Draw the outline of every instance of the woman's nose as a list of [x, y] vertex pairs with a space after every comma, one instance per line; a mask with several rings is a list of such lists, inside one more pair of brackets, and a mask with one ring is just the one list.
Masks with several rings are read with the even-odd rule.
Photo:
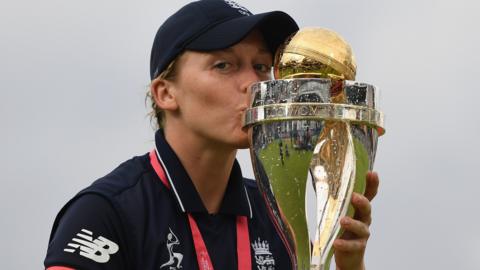
[[249, 88], [253, 83], [261, 81], [262, 79], [259, 73], [252, 67], [248, 67], [250, 68], [244, 68], [246, 69], [242, 72], [241, 81], [241, 88], [242, 92], [247, 92]]

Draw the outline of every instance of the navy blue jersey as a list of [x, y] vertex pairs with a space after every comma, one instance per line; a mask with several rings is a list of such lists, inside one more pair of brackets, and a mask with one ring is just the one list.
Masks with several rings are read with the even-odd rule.
[[286, 250], [269, 217], [263, 200], [257, 189], [255, 181], [243, 178], [238, 163], [235, 161], [221, 207], [217, 214], [209, 214], [202, 202], [191, 180], [172, 149], [165, 140], [161, 131], [156, 133], [156, 146], [158, 155], [170, 183], [170, 188], [165, 186], [152, 168], [148, 154], [126, 161], [108, 175], [96, 181], [89, 187], [83, 190], [65, 205], [58, 215], [53, 226], [44, 267], [63, 266], [78, 269], [168, 269], [198, 269], [197, 259], [187, 213], [191, 215], [197, 223], [211, 259], [214, 269], [237, 269], [236, 216], [247, 216], [252, 269], [291, 269], [291, 263]]

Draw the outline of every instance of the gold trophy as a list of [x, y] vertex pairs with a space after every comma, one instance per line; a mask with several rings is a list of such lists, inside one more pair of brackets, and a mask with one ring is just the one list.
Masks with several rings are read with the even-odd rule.
[[[377, 110], [377, 89], [372, 85], [355, 81], [356, 65], [352, 51], [348, 43], [333, 31], [317, 28], [306, 28], [300, 30], [286, 41], [276, 53], [274, 68], [275, 80], [256, 83], [251, 86], [251, 107], [246, 111], [245, 125], [249, 131], [253, 167], [260, 191], [265, 199], [272, 220], [290, 254], [293, 269], [315, 269], [328, 270], [333, 253], [332, 243], [340, 234], [340, 219], [346, 215], [353, 216], [354, 211], [350, 204], [352, 192], [364, 193], [366, 173], [373, 168], [378, 137], [384, 134], [383, 114]], [[316, 196], [316, 215], [314, 232], [308, 230], [306, 210], [306, 190], [309, 173], [312, 180]]]

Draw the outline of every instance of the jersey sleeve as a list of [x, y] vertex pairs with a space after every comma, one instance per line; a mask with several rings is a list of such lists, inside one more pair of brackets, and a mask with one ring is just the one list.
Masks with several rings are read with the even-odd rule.
[[86, 269], [90, 270], [103, 269], [114, 269], [118, 270], [123, 269], [127, 269], [127, 259], [126, 241], [120, 218], [108, 200], [99, 195], [93, 194], [84, 194], [68, 204], [59, 214], [53, 227], [46, 257], [44, 264], [47, 269], [55, 267], [66, 267], [76, 269]]

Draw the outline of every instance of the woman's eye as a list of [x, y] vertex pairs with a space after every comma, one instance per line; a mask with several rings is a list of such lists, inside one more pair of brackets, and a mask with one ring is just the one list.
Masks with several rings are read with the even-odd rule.
[[226, 70], [231, 67], [231, 64], [227, 62], [218, 62], [220, 63], [216, 63], [214, 66], [214, 68], [221, 70]]
[[256, 71], [257, 69], [257, 71], [262, 73], [266, 73], [270, 72], [270, 66], [265, 64], [255, 64], [254, 67]]

